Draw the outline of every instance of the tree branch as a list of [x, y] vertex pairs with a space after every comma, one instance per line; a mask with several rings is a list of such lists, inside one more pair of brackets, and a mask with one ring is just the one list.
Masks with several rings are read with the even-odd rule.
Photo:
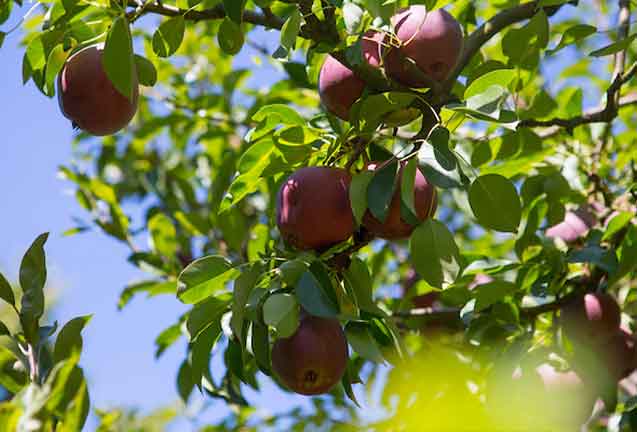
[[[416, 319], [421, 318], [426, 322], [432, 322], [444, 324], [455, 325], [462, 324], [459, 308], [418, 308], [405, 311], [397, 311], [392, 313], [392, 317], [399, 319]], [[535, 306], [520, 309], [520, 316], [527, 319], [533, 319], [542, 314], [555, 311], [560, 309], [574, 297], [578, 295], [578, 291], [573, 291], [567, 295], [557, 299], [552, 302]]]
[[[182, 15], [187, 20], [196, 22], [201, 21], [222, 19], [226, 17], [226, 12], [222, 4], [203, 10], [182, 9], [174, 6], [161, 4], [156, 2], [145, 5], [143, 13], [152, 13], [164, 16], [173, 17]], [[281, 19], [273, 14], [262, 14], [254, 11], [246, 10], [243, 15], [243, 20], [249, 23], [262, 26], [266, 28], [280, 30], [285, 22]], [[128, 0], [128, 5], [132, 7], [139, 7], [135, 0]], [[301, 37], [308, 37], [302, 34]]]

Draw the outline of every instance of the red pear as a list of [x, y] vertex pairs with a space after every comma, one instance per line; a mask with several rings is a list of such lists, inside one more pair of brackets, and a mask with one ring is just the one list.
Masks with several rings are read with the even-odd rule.
[[[400, 183], [404, 166], [399, 169], [397, 186], [391, 201], [389, 210], [385, 221], [382, 223], [371, 214], [368, 210], [363, 219], [363, 225], [373, 234], [381, 238], [388, 239], [401, 239], [409, 237], [415, 228], [415, 226], [410, 224], [403, 219], [401, 213], [401, 194]], [[419, 220], [423, 221], [431, 217], [435, 214], [437, 207], [437, 193], [435, 187], [430, 183], [427, 180], [418, 168], [416, 172], [414, 188], [414, 206]], [[368, 170], [373, 171], [382, 166], [382, 163], [374, 162], [368, 165]]]
[[332, 388], [341, 380], [347, 366], [348, 354], [347, 342], [342, 328], [337, 320], [328, 319], [307, 315], [301, 319], [301, 321], [295, 334], [288, 338], [277, 339], [272, 349], [272, 367], [274, 371], [285, 385], [295, 392], [304, 395], [316, 395], [328, 392]]
[[301, 250], [320, 249], [328, 247], [348, 239], [354, 232], [354, 218], [350, 204], [349, 189], [351, 178], [348, 172], [340, 168], [320, 167], [306, 167], [298, 170], [284, 182], [278, 194], [277, 213], [277, 224], [284, 240], [289, 244]]
[[621, 319], [621, 311], [617, 302], [610, 294], [604, 293], [589, 293], [577, 296], [564, 306], [561, 311], [562, 326], [564, 333], [576, 343], [598, 343], [607, 341], [616, 334], [619, 328]]
[[58, 77], [58, 101], [63, 114], [81, 129], [93, 135], [99, 136], [110, 135], [127, 126], [136, 113], [138, 98], [138, 85], [134, 82], [134, 91], [132, 100], [130, 100], [116, 89], [106, 74], [102, 61], [103, 55], [103, 48], [97, 44], [82, 49], [68, 58]]
[[400, 48], [394, 47], [388, 50], [385, 60], [385, 68], [389, 76], [409, 87], [427, 87], [427, 82], [414, 73], [414, 65], [406, 61], [405, 57], [413, 60], [420, 71], [436, 81], [442, 81], [447, 77], [458, 61], [463, 45], [462, 29], [458, 22], [447, 12], [443, 9], [428, 11], [424, 5], [414, 5], [401, 11], [391, 19], [397, 37], [401, 44]]
[[[365, 82], [355, 75], [353, 71], [349, 69], [332, 56], [328, 56], [325, 61], [321, 69], [319, 79], [319, 92], [321, 100], [326, 109], [343, 120], [349, 120], [349, 112], [353, 104], [362, 96], [365, 86]], [[381, 42], [385, 36], [381, 33], [369, 31], [362, 37], [361, 46], [363, 58], [371, 67], [379, 67], [381, 64]]]

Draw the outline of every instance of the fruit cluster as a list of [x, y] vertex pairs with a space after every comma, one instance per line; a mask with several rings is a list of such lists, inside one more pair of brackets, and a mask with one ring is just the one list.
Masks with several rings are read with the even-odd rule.
[[[462, 30], [454, 18], [442, 8], [429, 13], [424, 6], [411, 6], [391, 18], [395, 36], [373, 31], [366, 32], [361, 42], [362, 55], [369, 66], [376, 68], [384, 67], [388, 76], [405, 85], [412, 87], [425, 87], [431, 79], [441, 81], [445, 79], [458, 60], [462, 45]], [[305, 167], [296, 171], [282, 185], [278, 195], [277, 210], [277, 224], [282, 237], [287, 244], [301, 250], [314, 250], [321, 251], [350, 238], [357, 229], [350, 201], [351, 174], [346, 170], [336, 167]], [[286, 386], [299, 394], [319, 394], [327, 391], [340, 381], [347, 363], [347, 341], [338, 321], [304, 315], [297, 331], [293, 336], [276, 340], [272, 352], [273, 369]], [[322, 103], [333, 114], [344, 120], [349, 120], [351, 107], [362, 96], [366, 86], [362, 79], [332, 56], [328, 56], [320, 70], [319, 91]], [[401, 211], [402, 203], [400, 187], [395, 187], [386, 217], [381, 221], [367, 209], [361, 225], [370, 235], [387, 240], [398, 240], [408, 238], [416, 227], [404, 219]], [[414, 206], [419, 222], [434, 216], [437, 206], [437, 191], [418, 168], [414, 180]], [[368, 163], [365, 169], [372, 172], [384, 168], [389, 161]], [[404, 165], [400, 165], [395, 182], [401, 184]]]
[[[425, 6], [415, 5], [401, 11], [393, 17], [391, 21], [395, 34], [387, 34], [371, 30], [364, 35], [361, 42], [362, 57], [369, 68], [384, 68], [386, 74], [395, 81], [412, 88], [428, 87], [430, 81], [443, 81], [449, 74], [457, 62], [461, 52], [463, 43], [462, 27], [444, 8], [428, 12]], [[326, 109], [343, 120], [350, 120], [350, 108], [362, 95], [365, 89], [365, 82], [349, 69], [332, 56], [328, 56], [321, 69], [319, 81], [319, 91], [322, 102]]]

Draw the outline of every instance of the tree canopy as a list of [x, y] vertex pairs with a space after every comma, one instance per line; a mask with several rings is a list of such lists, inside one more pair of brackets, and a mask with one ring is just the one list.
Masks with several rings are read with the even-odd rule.
[[[591, 430], [637, 430], [637, 382], [627, 378], [637, 366], [633, 317], [637, 301], [637, 94], [633, 88], [637, 65], [631, 1], [313, 0], [61, 0], [36, 2], [26, 13], [21, 0], [0, 0], [0, 45], [17, 30], [6, 28], [10, 19], [23, 28], [22, 78], [49, 97], [58, 95], [63, 113], [78, 127], [73, 157], [59, 172], [75, 189], [78, 223], [66, 236], [96, 229], [131, 249], [127, 260], [147, 273], [147, 279], [123, 288], [118, 306], [124, 309], [134, 296], [170, 296], [192, 308], [175, 323], [157, 332], [157, 358], [182, 338], [189, 344], [175, 379], [179, 394], [186, 405], [194, 390], [234, 409], [224, 421], [200, 430], [492, 430], [574, 430], [586, 422]], [[27, 251], [20, 270], [21, 301], [15, 302], [13, 286], [0, 274], [0, 296], [20, 318], [8, 328], [0, 322], [0, 383], [10, 395], [0, 406], [1, 430], [80, 430], [89, 412], [88, 388], [80, 366], [81, 331], [91, 317], [78, 317], [58, 329], [43, 321], [46, 271], [43, 234]], [[288, 414], [263, 418], [244, 394], [247, 388], [258, 390], [264, 379], [276, 381], [284, 392], [293, 388], [274, 363], [276, 344], [301, 334], [308, 316], [338, 321], [349, 346], [346, 365], [328, 395], [314, 399], [314, 413], [292, 407]], [[101, 68], [119, 98], [117, 112], [133, 107], [134, 118], [122, 131], [99, 133], [86, 124], [106, 121], [112, 99], [103, 95], [95, 107], [74, 98], [72, 59], [98, 43]], [[179, 413], [170, 409], [144, 420], [127, 411], [99, 412], [102, 430], [153, 430]], [[357, 408], [359, 399], [378, 385], [383, 413], [371, 419]], [[406, 9], [427, 11], [406, 37]], [[92, 72], [79, 89], [93, 88], [99, 74]], [[335, 346], [338, 335], [311, 346]], [[437, 43], [418, 48], [425, 33]], [[210, 371], [214, 355], [224, 370]]]

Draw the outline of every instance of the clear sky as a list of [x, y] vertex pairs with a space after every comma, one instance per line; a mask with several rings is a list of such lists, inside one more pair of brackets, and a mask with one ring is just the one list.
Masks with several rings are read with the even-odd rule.
[[[77, 315], [95, 314], [84, 333], [84, 350], [81, 361], [88, 378], [93, 408], [126, 406], [138, 408], [145, 412], [178, 400], [175, 383], [176, 372], [185, 352], [185, 342], [170, 348], [157, 362], [154, 358], [154, 339], [161, 330], [174, 323], [186, 309], [174, 297], [166, 296], [147, 300], [142, 297], [134, 299], [122, 312], [116, 306], [120, 291], [129, 283], [144, 278], [144, 274], [126, 262], [129, 249], [100, 232], [95, 231], [64, 238], [61, 233], [73, 226], [72, 216], [86, 216], [73, 197], [71, 185], [56, 177], [58, 166], [70, 162], [73, 131], [69, 122], [60, 114], [56, 100], [43, 96], [32, 83], [22, 86], [21, 63], [23, 51], [18, 45], [22, 35], [18, 30], [8, 36], [0, 52], [0, 160], [0, 270], [11, 280], [16, 280], [18, 267], [23, 253], [38, 234], [48, 231], [51, 235], [46, 247], [49, 276], [48, 288], [55, 290], [58, 296], [53, 318], [63, 323]], [[270, 410], [289, 409], [291, 402], [299, 403], [299, 399], [286, 395], [267, 381], [266, 390], [259, 396], [252, 394], [250, 400], [260, 407]], [[20, 13], [15, 10], [11, 21], [2, 26], [4, 30], [12, 27]], [[250, 57], [248, 52], [237, 60], [246, 64]], [[172, 428], [181, 431], [188, 430], [185, 423]], [[223, 412], [216, 409], [206, 419], [219, 415]], [[94, 430], [94, 420], [84, 429]]]

